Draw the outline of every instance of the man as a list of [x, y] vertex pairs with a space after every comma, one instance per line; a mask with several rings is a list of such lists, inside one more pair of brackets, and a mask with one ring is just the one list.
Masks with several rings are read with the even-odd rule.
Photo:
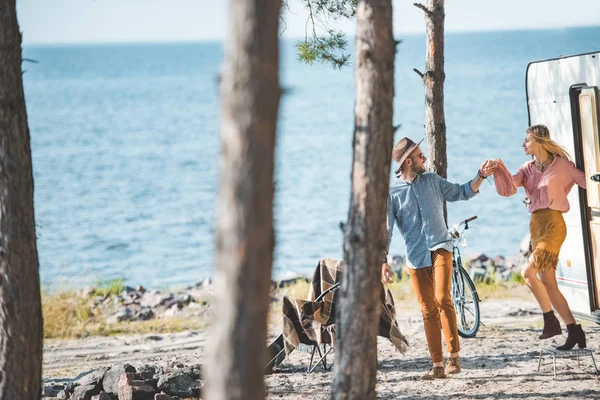
[[[419, 146], [422, 141], [417, 144], [405, 136], [394, 146], [392, 157], [400, 165], [396, 173], [399, 179], [390, 189], [388, 200], [387, 225], [388, 237], [386, 256], [392, 239], [394, 221], [398, 227], [404, 239], [410, 276], [415, 293], [421, 306], [426, 337], [433, 366], [421, 379], [426, 380], [445, 378], [447, 374], [455, 374], [461, 372], [459, 354], [460, 348], [456, 316], [450, 293], [452, 266], [452, 243], [443, 214], [443, 201], [468, 200], [477, 194], [485, 178], [493, 173], [494, 161], [484, 161], [474, 179], [462, 185], [451, 183], [434, 173], [428, 173], [425, 169], [426, 158]], [[391, 282], [392, 273], [386, 257], [382, 267], [382, 281], [387, 283]], [[445, 370], [443, 361], [442, 339], [440, 322], [443, 330], [449, 355]]]

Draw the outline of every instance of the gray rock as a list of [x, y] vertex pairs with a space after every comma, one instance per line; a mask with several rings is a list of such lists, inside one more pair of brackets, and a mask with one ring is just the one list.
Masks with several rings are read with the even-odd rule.
[[118, 311], [110, 317], [107, 321], [108, 323], [112, 323], [125, 321], [129, 321], [133, 320], [133, 314], [130, 308], [126, 307], [124, 307], [124, 308]]
[[160, 291], [155, 290], [150, 292], [145, 292], [142, 296], [139, 301], [141, 306], [146, 307], [154, 308], [160, 305], [164, 304], [173, 299], [173, 295], [171, 294], [167, 295], [163, 295]]
[[142, 307], [140, 310], [135, 313], [135, 320], [142, 320], [144, 321], [152, 319], [154, 317], [154, 313], [152, 309], [148, 307]]
[[199, 395], [200, 392], [203, 386], [201, 381], [194, 378], [190, 373], [183, 370], [179, 370], [172, 373], [160, 376], [158, 381], [157, 388], [166, 393], [173, 396], [177, 396], [185, 398]]
[[69, 398], [69, 393], [66, 389], [61, 391], [56, 395], [56, 399], [63, 400], [65, 400]]
[[158, 393], [154, 395], [154, 400], [173, 400], [173, 396], [172, 398], [170, 395], [163, 393]]
[[185, 366], [182, 370], [182, 372], [189, 374], [192, 378], [200, 380], [204, 379], [202, 377], [203, 366], [200, 364], [192, 364], [194, 365]]
[[95, 385], [91, 385], [79, 386], [75, 388], [73, 393], [69, 398], [69, 400], [91, 400], [92, 396], [99, 394], [101, 390], [99, 385]]
[[96, 395], [91, 398], [91, 400], [113, 400], [113, 397], [103, 391], [101, 391], [99, 395]]
[[144, 377], [148, 377], [145, 379], [152, 379], [157, 380], [160, 375], [164, 374], [164, 370], [162, 366], [158, 365], [150, 365], [146, 364], [139, 367], [138, 368], [138, 373], [139, 373]]
[[60, 392], [65, 390], [66, 389], [66, 385], [51, 384], [52, 385], [44, 385], [42, 388], [42, 397], [57, 397]]
[[107, 367], [103, 367], [96, 370], [88, 371], [84, 373], [77, 376], [72, 382], [72, 387], [75, 388], [79, 386], [100, 386], [102, 382], [104, 376], [106, 372], [109, 368]]
[[181, 313], [181, 308], [177, 305], [179, 304], [175, 303], [163, 313], [164, 317], [173, 317]]
[[116, 365], [112, 367], [105, 373], [103, 381], [103, 388], [106, 393], [117, 395], [118, 393], [118, 380], [121, 375], [127, 373], [135, 373], [136, 369], [132, 365], [128, 364], [121, 365]]

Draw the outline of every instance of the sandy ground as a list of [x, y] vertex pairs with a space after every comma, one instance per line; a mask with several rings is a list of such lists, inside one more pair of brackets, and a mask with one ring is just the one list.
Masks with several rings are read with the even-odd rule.
[[[540, 342], [537, 338], [541, 330], [541, 317], [536, 304], [514, 300], [481, 302], [483, 325], [474, 339], [461, 339], [461, 353], [462, 373], [447, 379], [424, 383], [418, 379], [430, 366], [420, 313], [416, 311], [399, 313], [400, 328], [411, 344], [406, 355], [400, 355], [386, 339], [379, 338], [377, 385], [378, 399], [445, 399], [449, 398], [472, 399], [485, 399], [600, 398], [600, 379], [595, 375], [591, 356], [556, 359], [556, 379], [553, 374], [552, 357], [544, 356], [541, 370], [537, 372], [540, 350], [564, 342], [566, 335]], [[68, 341], [47, 340], [44, 352], [44, 376], [47, 382], [58, 378], [73, 377], [79, 373], [104, 365], [126, 362], [136, 365], [145, 364], [204, 364], [208, 332], [181, 332], [183, 333], [124, 337], [92, 338]], [[313, 373], [305, 373], [310, 360], [310, 354], [297, 350], [288, 357], [273, 375], [267, 376], [266, 381], [270, 399], [329, 399], [333, 373], [318, 366]], [[600, 325], [584, 323], [589, 349], [593, 350], [597, 363], [600, 368]], [[273, 334], [278, 333], [277, 327], [272, 327]]]

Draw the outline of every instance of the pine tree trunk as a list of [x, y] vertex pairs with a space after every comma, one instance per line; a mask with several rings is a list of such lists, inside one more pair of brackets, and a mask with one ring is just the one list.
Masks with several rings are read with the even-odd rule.
[[16, 16], [15, 0], [5, 0], [0, 5], [0, 399], [39, 400], [41, 396], [42, 352], [43, 329], [33, 202], [33, 183], [30, 141], [21, 70], [21, 37]]
[[[425, 93], [425, 129], [431, 170], [443, 177], [447, 177], [446, 129], [444, 109], [444, 82], [445, 78], [444, 65], [444, 21], [445, 17], [444, 0], [428, 0], [425, 12], [427, 29], [426, 50], [426, 70], [423, 78]], [[444, 215], [446, 219], [446, 207], [444, 203]]]
[[333, 399], [376, 399], [377, 333], [380, 308], [381, 282], [381, 256], [384, 252], [386, 241], [385, 219], [389, 189], [390, 162], [393, 143], [393, 113], [395, 45], [392, 28], [392, 0], [362, 0], [357, 3], [357, 22], [355, 68], [356, 90], [354, 145], [351, 198], [348, 222], [345, 227], [344, 255], [345, 265], [338, 301], [336, 353], [336, 360]]
[[222, 104], [221, 141], [221, 180], [218, 201], [217, 264], [216, 284], [217, 302], [217, 319], [213, 328], [213, 348], [207, 368], [206, 398], [215, 400], [228, 399], [263, 399], [265, 395], [263, 371], [266, 357], [266, 332], [274, 241], [273, 216], [275, 134], [280, 92], [279, 83], [279, 71], [278, 29], [281, 0], [229, 0], [229, 36], [227, 41], [225, 66], [221, 87]]

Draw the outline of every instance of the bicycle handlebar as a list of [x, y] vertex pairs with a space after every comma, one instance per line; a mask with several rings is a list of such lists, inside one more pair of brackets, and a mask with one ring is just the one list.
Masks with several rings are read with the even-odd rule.
[[472, 221], [477, 219], [479, 217], [475, 215], [476, 216], [473, 216], [461, 222], [460, 222], [459, 226], [460, 225], [466, 224]]
[[465, 226], [464, 230], [468, 229], [468, 223], [478, 218], [477, 216], [473, 216], [461, 222], [451, 230], [449, 232], [453, 239], [457, 239], [461, 236], [462, 232], [461, 230], [459, 233], [458, 227], [462, 226], [463, 225]]

